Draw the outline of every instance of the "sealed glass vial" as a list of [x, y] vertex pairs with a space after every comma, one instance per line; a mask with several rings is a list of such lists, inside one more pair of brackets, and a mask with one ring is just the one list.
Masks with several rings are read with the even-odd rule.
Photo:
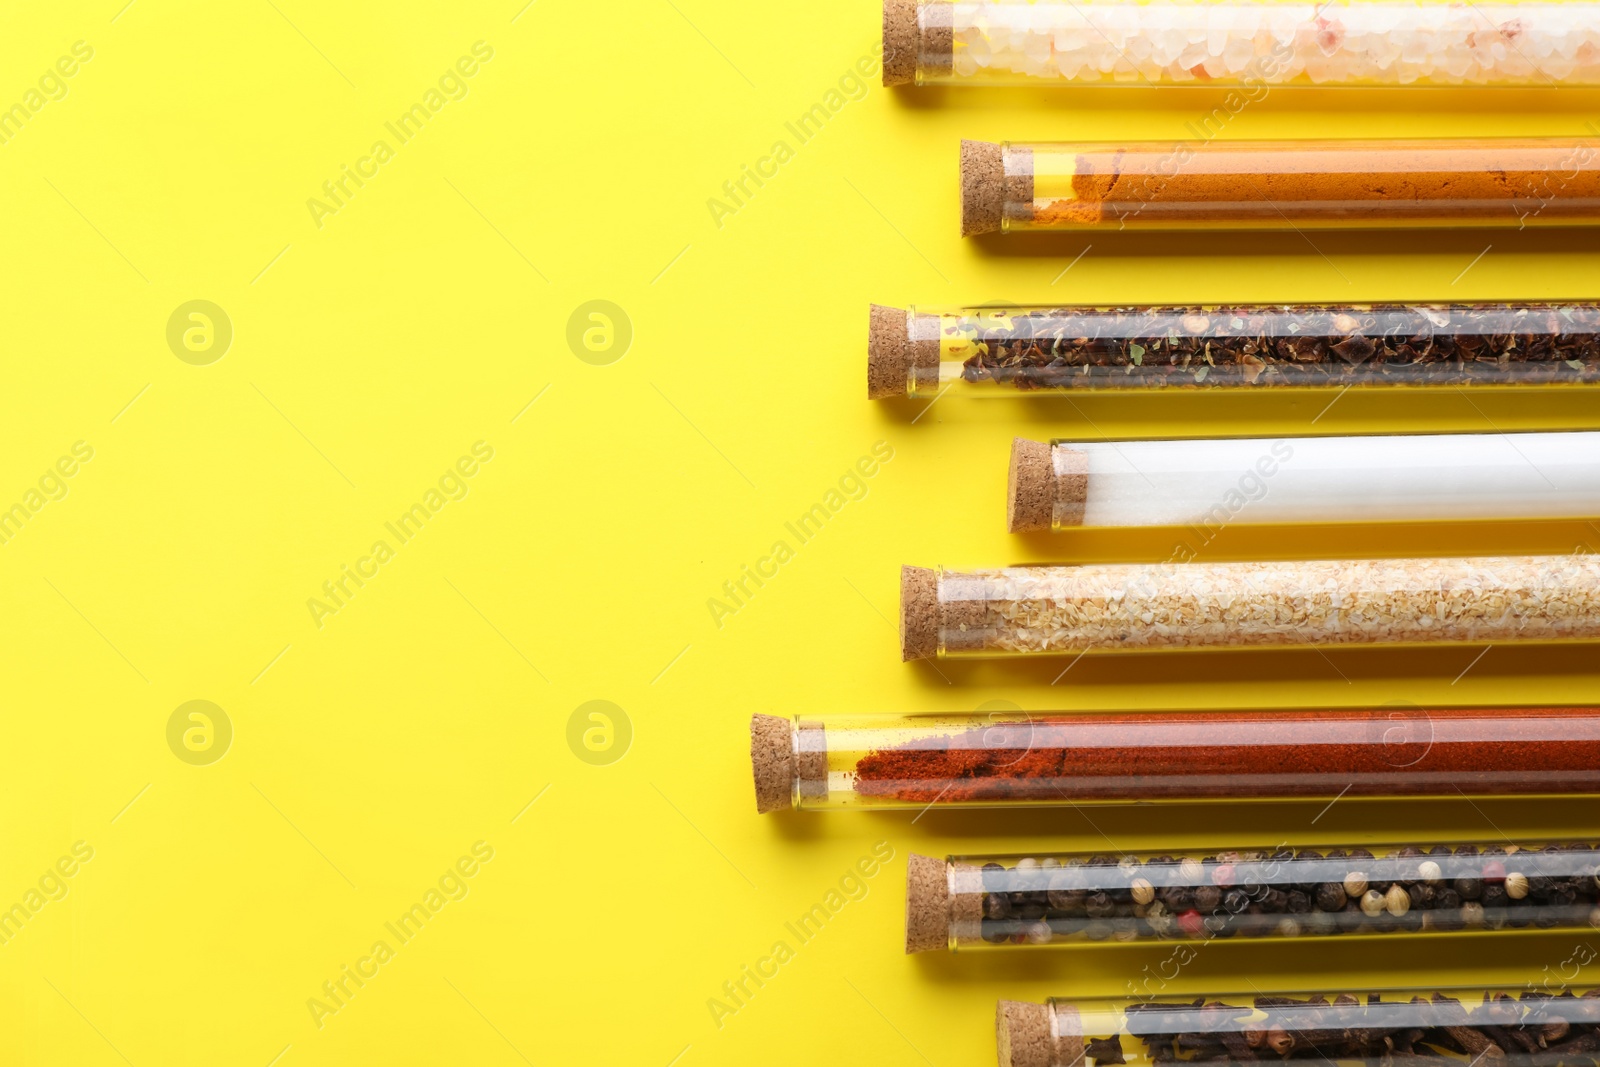
[[1591, 843], [1424, 843], [1305, 848], [1178, 849], [1158, 852], [932, 858], [913, 854], [908, 861], [906, 951], [963, 950], [982, 947], [1131, 943], [1167, 940], [1286, 939], [1518, 930], [1589, 929], [1600, 926], [1600, 851]]
[[1270, 3], [1230, 0], [885, 0], [883, 13], [884, 77], [885, 85], [1192, 85], [1239, 89], [1242, 100], [1257, 101], [1274, 87], [1287, 85], [1548, 87], [1600, 85], [1600, 9], [1588, 0], [1574, 3], [1531, 2], [1461, 5], [1400, 0], [1339, 0], [1329, 3]]
[[1211, 141], [1198, 148], [1184, 142], [992, 143], [963, 141], [960, 161], [963, 235], [1031, 230], [1082, 231], [1145, 229], [1352, 229], [1382, 227], [1508, 227], [1600, 224], [1600, 142], [1592, 138], [1478, 138], [1423, 140]]
[[1552, 556], [1029, 566], [966, 571], [904, 567], [901, 586], [901, 635], [904, 660], [952, 655], [1069, 654], [1103, 651], [1572, 641], [1600, 639], [1600, 555]]
[[1266, 305], [902, 309], [873, 305], [869, 317], [867, 374], [869, 397], [990, 397], [1051, 392], [1382, 387], [1386, 386], [1560, 386], [1600, 384], [1600, 303]]
[[1181, 802], [1436, 796], [1591, 796], [1600, 793], [1600, 707], [1427, 708], [1391, 706], [1378, 708], [930, 714], [834, 714], [785, 718], [756, 714], [751, 722], [751, 755], [758, 811], [1064, 805], [1165, 801]]
[[1007, 515], [1010, 532], [1092, 527], [1187, 526], [1208, 530], [1235, 523], [1267, 524], [1579, 518], [1600, 515], [1600, 432], [1366, 435], [1268, 439], [1248, 438], [1037, 442], [1014, 439], [1008, 479]]
[[1195, 996], [1160, 993], [1110, 998], [1055, 998], [1043, 1004], [1003, 1001], [997, 1007], [997, 1035], [1000, 1067], [1148, 1067], [1176, 1063], [1224, 1067], [1261, 1061], [1444, 1067], [1584, 1067], [1595, 1062], [1600, 1043], [1600, 990], [1536, 989], [1531, 986], [1514, 989], [1420, 987], [1412, 990], [1335, 989], [1279, 995], [1251, 993]]

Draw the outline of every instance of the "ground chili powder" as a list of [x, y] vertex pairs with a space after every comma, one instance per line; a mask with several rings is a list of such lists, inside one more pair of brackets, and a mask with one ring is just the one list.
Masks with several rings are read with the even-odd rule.
[[937, 733], [865, 755], [856, 763], [855, 790], [863, 796], [922, 803], [1178, 798], [1577, 793], [1600, 792], [1600, 707], [1423, 710], [1408, 708], [1258, 712], [1181, 712], [1038, 716], [1025, 721], [989, 723], [965, 731]]

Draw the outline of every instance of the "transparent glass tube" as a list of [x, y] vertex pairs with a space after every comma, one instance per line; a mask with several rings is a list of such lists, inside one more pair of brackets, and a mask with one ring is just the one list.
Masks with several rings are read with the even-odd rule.
[[901, 636], [904, 660], [967, 654], [995, 655], [1192, 649], [1537, 642], [1600, 639], [1600, 554], [1556, 556], [1029, 566], [966, 571], [905, 567], [902, 572]]
[[1413, 989], [1330, 988], [1315, 992], [1269, 995], [1256, 992], [1199, 996], [1136, 992], [1122, 997], [1054, 998], [1043, 1004], [1003, 1001], [998, 1004], [997, 1032], [1000, 1067], [1149, 1067], [1180, 1062], [1213, 1067], [1258, 1061], [1387, 1065], [1394, 1067], [1449, 1067], [1496, 1064], [1505, 1067], [1587, 1067], [1600, 1049], [1600, 990], [1530, 986], [1513, 989], [1424, 986]]
[[1206, 536], [1234, 523], [1267, 524], [1359, 522], [1407, 522], [1589, 517], [1600, 514], [1600, 432], [1364, 435], [1267, 439], [1250, 438], [1033, 442], [1019, 438], [1014, 441], [1008, 483], [1008, 528], [1013, 532], [1091, 527], [1192, 526]]
[[834, 714], [793, 718], [757, 714], [751, 724], [752, 763], [759, 811], [1008, 806], [1024, 807], [1162, 801], [1219, 801], [1438, 796], [1591, 796], [1600, 793], [1600, 707], [1420, 708], [1408, 705], [1372, 708], [1093, 712], [982, 712], [962, 714]]
[[1588, 0], [1572, 3], [1533, 2], [1460, 5], [1402, 0], [1336, 0], [1330, 3], [1265, 3], [1246, 0], [928, 0], [884, 0], [884, 84], [1192, 85], [1241, 89], [1238, 102], [1217, 117], [1220, 122], [1284, 85], [1553, 87], [1600, 85], [1600, 8]]
[[1600, 303], [1245, 305], [904, 309], [873, 305], [868, 322], [868, 391], [870, 397], [1009, 396], [1057, 392], [1234, 389], [1336, 389], [1389, 386], [1571, 386], [1600, 384]]
[[1420, 841], [1385, 845], [1303, 848], [1181, 849], [1142, 853], [1101, 853], [933, 858], [913, 854], [908, 863], [906, 952], [997, 947], [1212, 940], [1320, 938], [1531, 929], [1588, 929], [1600, 926], [1600, 851], [1589, 843], [1447, 843]]
[[961, 148], [962, 235], [1030, 230], [1227, 229], [1345, 229], [1387, 227], [1507, 227], [1600, 224], [1600, 141], [1593, 138], [1477, 138], [1467, 139], [1156, 142], [1008, 143], [963, 142]]

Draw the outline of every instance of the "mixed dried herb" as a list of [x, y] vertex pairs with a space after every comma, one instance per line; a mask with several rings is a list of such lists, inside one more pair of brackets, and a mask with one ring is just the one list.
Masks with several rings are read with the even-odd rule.
[[1600, 381], [1600, 305], [1522, 304], [1395, 305], [1360, 306], [1055, 308], [979, 314], [945, 321], [941, 333], [955, 351], [976, 350], [962, 359], [964, 381], [1005, 383], [1018, 389], [1232, 386], [1270, 386], [1572, 384]]

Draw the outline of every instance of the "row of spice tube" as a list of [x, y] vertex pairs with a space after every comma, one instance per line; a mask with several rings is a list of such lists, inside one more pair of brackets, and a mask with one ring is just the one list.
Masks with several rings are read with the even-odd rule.
[[[1429, 796], [1592, 796], [1600, 786], [1600, 707], [1433, 709], [1393, 706], [1373, 709], [1085, 714], [851, 715], [752, 719], [751, 746], [758, 810], [1073, 805], [1086, 803]], [[908, 859], [906, 881], [906, 952], [1241, 939], [1285, 941], [1600, 929], [1600, 841], [1477, 842], [1416, 840], [1388, 845], [1237, 847]], [[1302, 1060], [1407, 1067], [1593, 1067], [1600, 1058], [1600, 988], [1339, 990], [1292, 994], [1175, 995], [1128, 984], [1129, 995], [999, 1003], [996, 1022], [1000, 1067], [1092, 1067]]]
[[[1590, 795], [1600, 791], [1600, 707], [1428, 709], [1401, 707], [1291, 711], [840, 716], [753, 719], [751, 750], [758, 811], [1364, 797]], [[911, 858], [907, 867], [906, 952], [1226, 939], [1317, 939], [1600, 927], [1600, 842], [1428, 842], [1383, 846], [1178, 849], [1140, 853]], [[1580, 387], [1600, 383], [1600, 305], [1577, 303], [871, 309], [867, 390], [872, 398], [1393, 387]], [[1600, 2], [1436, 6], [1401, 0], [1269, 4], [1232, 0], [884, 0], [884, 84], [1203, 84], [1228, 90], [1222, 122], [1280, 85], [1600, 86]], [[1178, 649], [1600, 640], [1600, 563], [1583, 553], [1559, 557], [1124, 564], [902, 571], [902, 657]], [[961, 144], [962, 235], [1032, 230], [1600, 225], [1600, 142], [1582, 138], [1214, 143], [1208, 131], [1196, 143]], [[1013, 442], [1006, 516], [1011, 532], [1109, 527], [1588, 518], [1600, 511], [1600, 432]], [[1189, 997], [1160, 994], [999, 1004], [995, 1023], [1001, 1067], [1094, 1067], [1294, 1060], [1436, 1065], [1465, 1061], [1548, 1067], [1600, 1064], [1600, 992], [1428, 988]]]
[[1462, 86], [1542, 89], [1600, 86], [1600, 4], [1592, 0], [1441, 5], [1411, 0], [1337, 0], [1327, 3], [1262, 3], [1257, 0], [884, 0], [882, 81], [887, 85], [1192, 85], [1224, 90], [1222, 102], [1189, 128], [1191, 136], [1171, 142], [997, 143], [967, 141], [960, 146], [962, 235], [1035, 230], [1308, 229], [1375, 227], [1512, 227], [1600, 225], [1600, 142], [1588, 137], [1255, 141], [1217, 139], [1232, 119], [1274, 91], [1293, 86]]

